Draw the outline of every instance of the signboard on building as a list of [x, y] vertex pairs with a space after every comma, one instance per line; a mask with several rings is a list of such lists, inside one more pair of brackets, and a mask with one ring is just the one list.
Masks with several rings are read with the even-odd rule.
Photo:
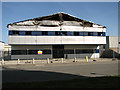
[[39, 56], [41, 53], [42, 55], [42, 51], [38, 51]]

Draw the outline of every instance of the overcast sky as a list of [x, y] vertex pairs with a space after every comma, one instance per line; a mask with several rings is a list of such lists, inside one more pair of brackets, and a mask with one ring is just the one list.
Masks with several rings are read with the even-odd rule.
[[8, 33], [7, 24], [8, 24], [24, 20], [29, 19], [35, 18], [37, 17], [44, 16], [59, 12], [64, 12], [72, 15], [78, 17], [78, 18], [87, 20], [107, 27], [107, 35], [112, 36], [118, 36], [118, 3], [116, 2], [95, 2], [97, 3], [91, 2], [43, 2], [45, 3], [41, 2], [3, 2], [2, 5], [2, 38], [5, 43], [8, 43]]

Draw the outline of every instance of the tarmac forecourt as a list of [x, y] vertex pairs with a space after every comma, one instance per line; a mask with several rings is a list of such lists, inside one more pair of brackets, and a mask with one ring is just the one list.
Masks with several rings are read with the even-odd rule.
[[91, 59], [93, 58], [89, 59], [88, 58], [88, 57], [84, 58], [80, 58], [66, 59], [62, 58], [54, 59], [48, 59], [50, 58], [39, 60], [35, 60], [34, 58], [30, 60], [19, 60], [21, 59], [13, 60], [3, 60], [3, 58], [0, 62], [0, 66], [1, 65], [5, 66], [3, 65], [7, 65], [11, 64], [9, 65], [14, 64], [12, 65], [16, 64], [18, 65], [21, 64], [54, 64], [67, 63], [71, 64], [72, 63], [79, 63], [94, 62], [109, 61], [118, 61], [118, 60], [116, 57], [115, 59], [111, 58], [99, 58], [95, 59], [97, 58], [93, 59], [95, 58]]
[[93, 87], [98, 88], [103, 87], [108, 88], [112, 87], [114, 88], [118, 87], [118, 81], [119, 77], [118, 72], [118, 60], [114, 60], [110, 59], [108, 60], [100, 61], [96, 60], [96, 61], [80, 62], [62, 63], [57, 63], [41, 64], [33, 64], [29, 63], [23, 64], [6, 64], [2, 66], [3, 85], [3, 88], [41, 88], [64, 87], [68, 88], [71, 87], [76, 88], [83, 87], [87, 88]]

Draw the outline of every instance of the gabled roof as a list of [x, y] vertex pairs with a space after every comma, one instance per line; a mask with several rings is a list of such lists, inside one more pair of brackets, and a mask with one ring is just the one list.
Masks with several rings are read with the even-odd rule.
[[[40, 21], [47, 20], [58, 21], [62, 21], [60, 22], [65, 21], [74, 21], [87, 23], [94, 24], [96, 23], [93, 23], [93, 22], [81, 19], [78, 18], [69, 14], [61, 12], [57, 13], [51, 15], [39, 17], [31, 19], [21, 21], [13, 23], [7, 25], [7, 27], [10, 25], [14, 25], [21, 22], [30, 21]], [[103, 25], [96, 24], [96, 25], [101, 26]], [[103, 27], [105, 27], [104, 25]]]

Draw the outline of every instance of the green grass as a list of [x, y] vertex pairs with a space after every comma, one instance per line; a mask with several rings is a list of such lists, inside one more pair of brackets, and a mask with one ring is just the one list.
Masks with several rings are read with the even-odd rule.
[[120, 78], [120, 74], [119, 76], [113, 76], [105, 77], [101, 77], [85, 78], [76, 79], [68, 80], [63, 80], [53, 81], [41, 82], [37, 82], [21, 83], [4, 83], [3, 85], [3, 89], [6, 88], [118, 88], [119, 84], [118, 86], [119, 83], [118, 82]]

